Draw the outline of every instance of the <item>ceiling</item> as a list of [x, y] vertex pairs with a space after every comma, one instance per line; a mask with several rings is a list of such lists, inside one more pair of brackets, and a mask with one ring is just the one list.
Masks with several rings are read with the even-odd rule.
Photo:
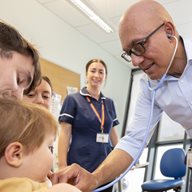
[[[118, 36], [118, 26], [119, 20], [122, 14], [127, 8], [130, 5], [137, 0], [81, 0], [84, 2], [96, 12], [114, 29], [114, 32], [109, 34], [102, 30], [97, 25], [87, 18], [84, 14], [71, 4], [69, 0], [35, 0], [47, 9], [66, 23], [73, 27], [76, 30], [98, 45], [110, 54], [115, 57], [122, 62], [127, 63], [123, 61], [120, 56], [122, 51], [120, 43]], [[168, 10], [172, 16], [179, 32], [181, 34], [185, 37], [189, 37], [192, 36], [192, 16], [191, 12], [192, 2], [191, 0], [158, 0], [158, 2], [162, 3]], [[130, 66], [132, 64], [127, 64]]]

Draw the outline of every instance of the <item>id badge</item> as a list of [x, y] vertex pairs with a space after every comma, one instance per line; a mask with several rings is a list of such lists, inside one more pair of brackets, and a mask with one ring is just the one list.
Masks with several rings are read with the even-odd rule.
[[192, 150], [188, 150], [187, 155], [187, 166], [190, 168], [192, 168]]
[[99, 133], [97, 133], [96, 138], [96, 142], [103, 143], [108, 143], [109, 139], [109, 134]]

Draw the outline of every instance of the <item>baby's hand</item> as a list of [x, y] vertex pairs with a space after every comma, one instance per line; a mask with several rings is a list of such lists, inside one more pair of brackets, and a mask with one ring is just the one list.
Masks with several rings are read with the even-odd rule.
[[51, 181], [53, 185], [59, 183], [59, 178], [55, 176], [53, 172], [51, 171], [50, 171], [47, 176], [50, 181]]

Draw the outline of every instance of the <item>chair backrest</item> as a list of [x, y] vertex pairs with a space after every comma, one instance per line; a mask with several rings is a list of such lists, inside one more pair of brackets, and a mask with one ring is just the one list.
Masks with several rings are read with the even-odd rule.
[[163, 155], [161, 159], [160, 166], [161, 173], [165, 176], [168, 177], [180, 178], [184, 176], [186, 172], [185, 157], [185, 153], [183, 149], [179, 148], [173, 148], [168, 150], [163, 154]]

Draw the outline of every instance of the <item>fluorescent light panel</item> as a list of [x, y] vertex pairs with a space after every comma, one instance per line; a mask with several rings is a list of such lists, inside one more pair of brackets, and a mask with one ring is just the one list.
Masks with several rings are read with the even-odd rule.
[[97, 15], [86, 5], [80, 0], [69, 0], [85, 14], [100, 27], [108, 33], [112, 33], [113, 31], [111, 27], [107, 24]]

